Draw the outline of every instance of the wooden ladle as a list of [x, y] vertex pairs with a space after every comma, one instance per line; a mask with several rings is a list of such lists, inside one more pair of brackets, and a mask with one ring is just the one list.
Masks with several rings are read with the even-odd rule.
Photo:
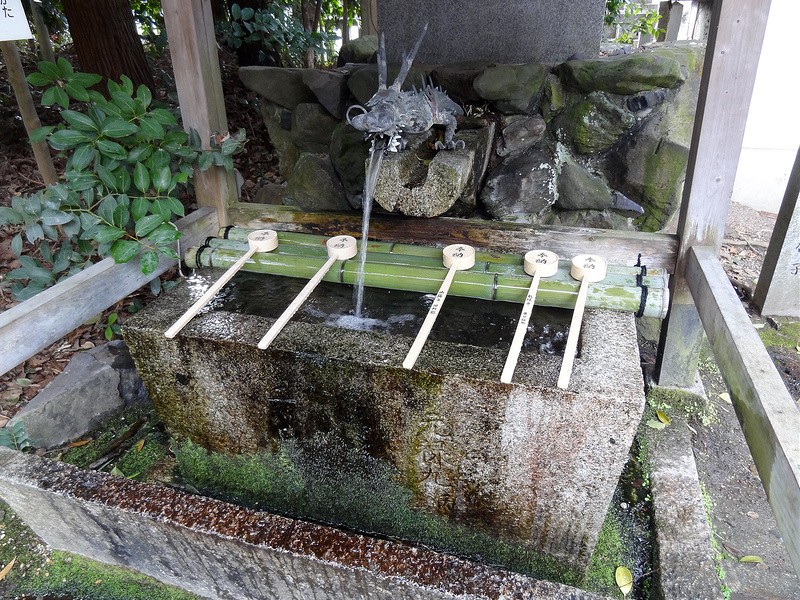
[[354, 257], [357, 252], [357, 240], [351, 236], [345, 235], [331, 238], [326, 242], [327, 252], [329, 257], [327, 261], [308, 282], [282, 314], [275, 322], [258, 344], [258, 348], [266, 349], [296, 312], [337, 260], [346, 260]]
[[570, 273], [573, 278], [581, 282], [571, 322], [563, 359], [557, 384], [559, 388], [564, 389], [568, 388], [576, 352], [577, 346], [589, 284], [601, 281], [605, 278], [607, 271], [607, 263], [605, 259], [595, 255], [583, 254], [573, 257]]
[[504, 383], [511, 383], [531, 315], [534, 306], [539, 284], [541, 277], [548, 277], [554, 275], [558, 270], [558, 257], [555, 253], [544, 250], [532, 250], [524, 255], [524, 271], [533, 277], [520, 316], [500, 380]]
[[475, 250], [470, 246], [461, 244], [449, 245], [443, 249], [443, 265], [448, 268], [447, 274], [409, 351], [403, 363], [403, 368], [412, 369], [428, 337], [453, 280], [456, 271], [470, 269], [475, 263]]
[[258, 230], [250, 233], [247, 237], [249, 248], [247, 252], [218, 279], [164, 334], [166, 338], [173, 339], [182, 329], [218, 292], [244, 265], [256, 252], [269, 252], [277, 248], [279, 242], [276, 231], [271, 230]]

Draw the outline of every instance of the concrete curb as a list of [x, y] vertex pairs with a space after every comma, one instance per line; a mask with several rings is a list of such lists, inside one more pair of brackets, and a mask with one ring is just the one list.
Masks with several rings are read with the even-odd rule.
[[686, 423], [674, 418], [669, 426], [660, 430], [650, 429], [644, 434], [647, 440], [651, 468], [650, 472], [655, 519], [657, 565], [660, 570], [658, 597], [663, 599], [722, 600], [723, 596], [713, 557], [713, 545], [689, 433]]
[[241, 508], [217, 501], [94, 471], [83, 471], [70, 465], [0, 448], [0, 495], [34, 532], [53, 548], [83, 555], [98, 561], [130, 568], [201, 596], [214, 599], [259, 600], [270, 597], [285, 600], [365, 600], [477, 600], [481, 599], [530, 600], [603, 600], [602, 596], [551, 582], [541, 581], [416, 547]]

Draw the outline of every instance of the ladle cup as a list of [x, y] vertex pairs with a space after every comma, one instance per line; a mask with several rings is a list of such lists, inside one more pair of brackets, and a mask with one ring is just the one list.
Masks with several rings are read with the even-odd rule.
[[266, 349], [289, 321], [337, 260], [346, 260], [354, 257], [357, 252], [357, 242], [354, 237], [346, 235], [332, 238], [326, 242], [327, 252], [329, 256], [328, 260], [308, 282], [282, 314], [275, 322], [258, 344], [258, 348]]
[[249, 248], [247, 252], [218, 279], [164, 334], [166, 338], [173, 339], [182, 329], [219, 291], [244, 265], [256, 252], [269, 252], [277, 248], [279, 242], [276, 232], [272, 230], [258, 230], [250, 233], [247, 237]]
[[604, 258], [594, 255], [584, 254], [575, 256], [572, 261], [570, 273], [573, 278], [581, 282], [572, 318], [557, 385], [561, 389], [568, 389], [577, 346], [588, 289], [588, 284], [601, 281], [605, 278], [607, 270], [607, 263]]
[[428, 337], [453, 280], [456, 271], [470, 269], [475, 263], [475, 250], [470, 246], [458, 244], [448, 246], [443, 249], [443, 265], [448, 268], [447, 274], [411, 347], [403, 363], [403, 368], [412, 369]]
[[558, 271], [558, 257], [555, 253], [544, 250], [532, 250], [524, 255], [524, 271], [533, 277], [520, 316], [500, 380], [504, 383], [511, 383], [523, 342], [528, 326], [534, 305], [541, 277], [550, 277]]

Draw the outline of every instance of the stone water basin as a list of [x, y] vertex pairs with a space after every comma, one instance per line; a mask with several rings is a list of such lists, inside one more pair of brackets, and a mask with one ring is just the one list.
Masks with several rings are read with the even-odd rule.
[[[190, 439], [212, 451], [231, 453], [273, 451], [288, 440], [312, 448], [321, 435], [338, 446], [390, 464], [394, 482], [407, 488], [412, 508], [550, 556], [579, 571], [587, 567], [645, 404], [633, 314], [599, 309], [587, 310], [569, 390], [555, 387], [562, 358], [555, 353], [522, 352], [512, 384], [498, 381], [511, 337], [484, 345], [436, 339], [428, 340], [413, 371], [400, 366], [413, 340], [409, 335], [341, 328], [326, 322], [291, 321], [268, 349], [260, 351], [256, 345], [275, 318], [230, 311], [217, 304], [199, 315], [172, 341], [162, 335], [201, 292], [185, 282], [127, 322], [123, 333], [159, 414], [173, 435]], [[279, 304], [279, 312], [292, 298], [263, 299], [263, 304]], [[503, 304], [477, 300], [487, 313]]]

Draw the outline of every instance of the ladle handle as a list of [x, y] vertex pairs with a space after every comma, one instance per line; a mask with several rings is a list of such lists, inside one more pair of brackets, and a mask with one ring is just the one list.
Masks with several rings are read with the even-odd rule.
[[444, 280], [412, 345], [403, 363], [403, 367], [407, 369], [412, 369], [428, 337], [453, 280], [457, 268], [450, 267]]
[[218, 292], [244, 265], [253, 255], [258, 250], [255, 248], [251, 248], [218, 279], [164, 334], [166, 338], [171, 339], [175, 337], [185, 326]]
[[538, 271], [534, 273], [532, 281], [521, 312], [519, 320], [501, 376], [500, 380], [504, 383], [511, 383], [523, 342], [525, 337], [537, 294], [541, 276]]
[[567, 389], [569, 385], [579, 337], [588, 290], [588, 278], [584, 277], [581, 282], [571, 322], [557, 385], [560, 389]]
[[337, 256], [330, 256], [328, 260], [308, 282], [282, 314], [258, 343], [258, 349], [266, 349], [281, 331], [330, 269], [337, 259]]

